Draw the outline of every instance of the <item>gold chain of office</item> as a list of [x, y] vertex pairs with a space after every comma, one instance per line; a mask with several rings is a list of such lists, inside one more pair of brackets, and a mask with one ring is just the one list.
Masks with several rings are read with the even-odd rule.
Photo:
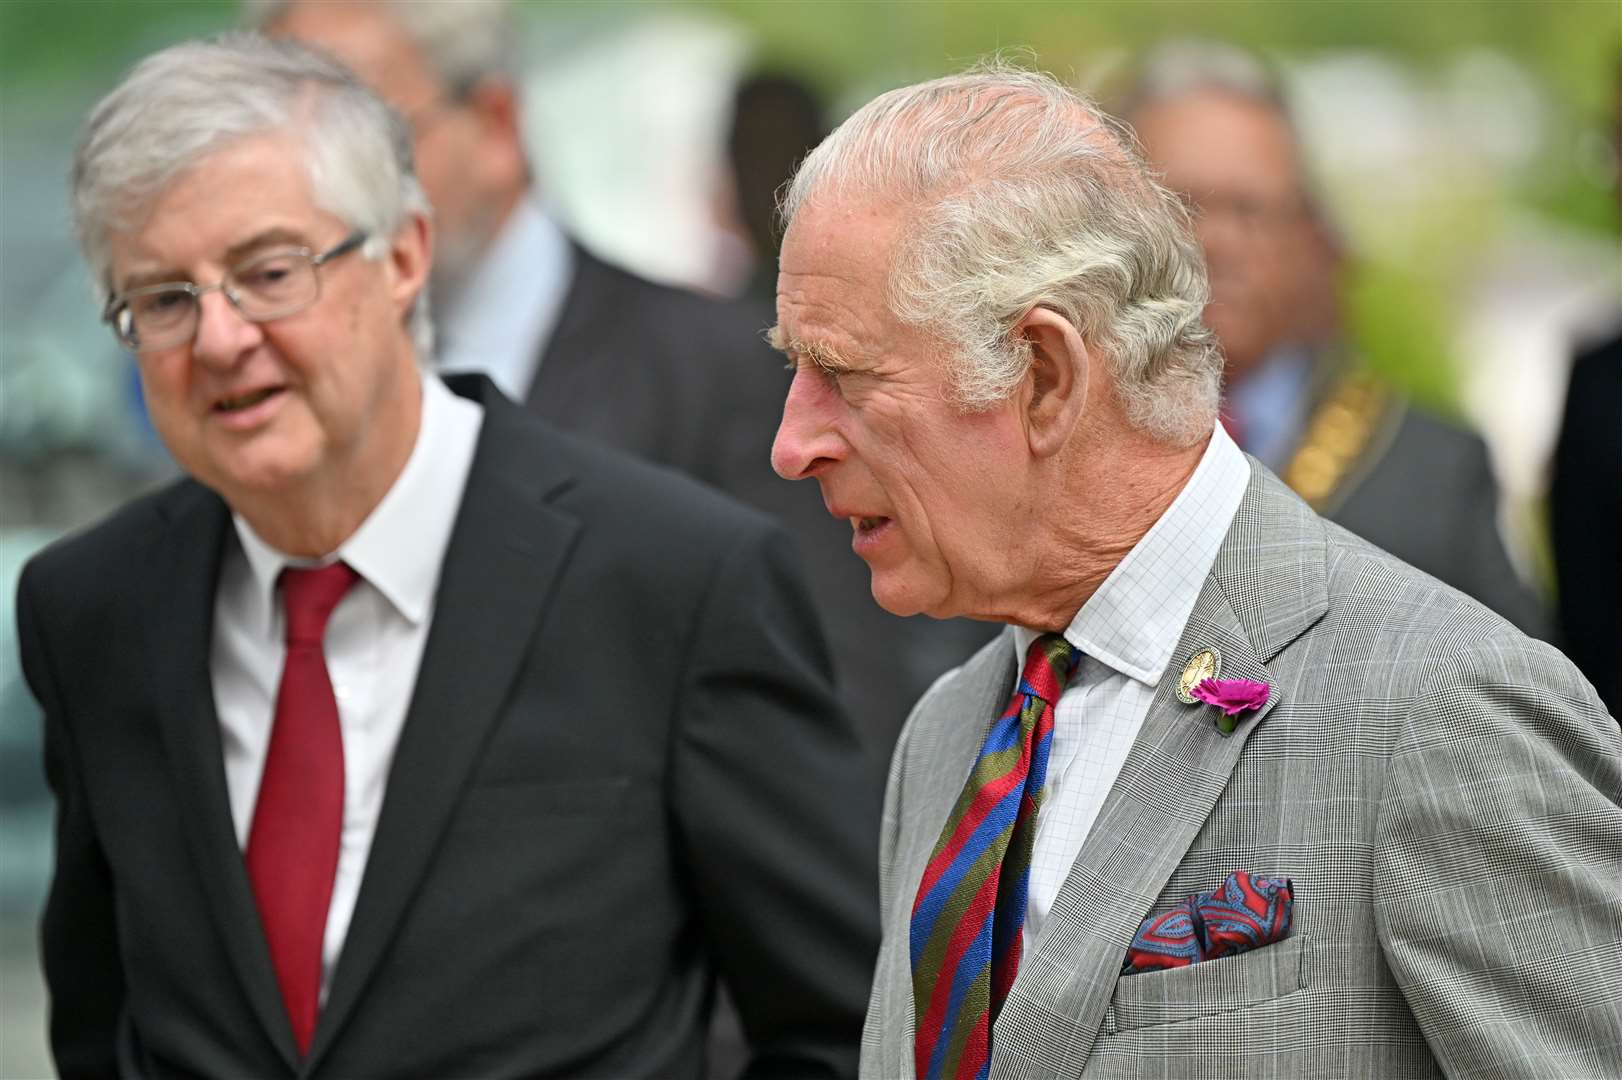
[[1393, 398], [1392, 392], [1377, 379], [1365, 373], [1349, 373], [1342, 376], [1309, 417], [1302, 439], [1283, 472], [1284, 481], [1316, 510], [1322, 509], [1368, 449]]

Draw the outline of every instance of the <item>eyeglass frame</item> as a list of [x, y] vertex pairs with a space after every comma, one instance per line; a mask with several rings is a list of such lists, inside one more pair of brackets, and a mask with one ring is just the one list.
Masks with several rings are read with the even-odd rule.
[[[121, 345], [136, 352], [154, 351], [158, 348], [172, 348], [187, 340], [194, 340], [201, 321], [201, 297], [216, 290], [223, 293], [239, 316], [250, 322], [263, 323], [296, 314], [315, 304], [321, 296], [321, 277], [319, 270], [323, 265], [360, 247], [369, 237], [368, 230], [357, 228], [327, 251], [316, 254], [307, 246], [273, 250], [298, 256], [308, 260], [315, 278], [315, 291], [307, 301], [268, 316], [256, 318], [243, 310], [238, 294], [227, 284], [238, 268], [264, 256], [268, 252], [249, 256], [228, 269], [219, 282], [208, 286], [199, 286], [191, 282], [163, 282], [141, 287], [110, 297], [103, 309], [101, 319], [108, 324]], [[116, 320], [121, 308], [127, 308], [132, 297], [151, 295], [170, 290], [186, 292], [191, 297], [194, 324], [189, 339], [178, 339], [172, 344], [143, 347], [120, 332]]]

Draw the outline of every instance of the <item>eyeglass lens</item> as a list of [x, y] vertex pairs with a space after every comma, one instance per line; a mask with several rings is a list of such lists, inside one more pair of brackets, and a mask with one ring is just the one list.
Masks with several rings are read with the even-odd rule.
[[[314, 301], [320, 289], [315, 264], [307, 250], [293, 249], [264, 252], [233, 268], [219, 286], [244, 318], [254, 321], [264, 321], [287, 315]], [[115, 325], [121, 337], [131, 346], [140, 349], [155, 349], [189, 339], [195, 331], [202, 294], [211, 290], [186, 283], [133, 291], [127, 298]]]

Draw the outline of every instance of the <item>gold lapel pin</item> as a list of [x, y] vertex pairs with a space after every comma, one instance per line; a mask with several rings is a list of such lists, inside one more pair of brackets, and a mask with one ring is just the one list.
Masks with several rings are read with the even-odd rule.
[[1176, 697], [1185, 704], [1195, 704], [1196, 700], [1191, 694], [1192, 688], [1206, 679], [1219, 677], [1221, 668], [1221, 655], [1215, 648], [1205, 648], [1195, 653], [1187, 660], [1177, 684]]

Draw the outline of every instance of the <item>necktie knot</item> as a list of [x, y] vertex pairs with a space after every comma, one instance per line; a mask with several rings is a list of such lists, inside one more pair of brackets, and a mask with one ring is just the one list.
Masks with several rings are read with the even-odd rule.
[[318, 568], [284, 568], [279, 579], [286, 620], [286, 642], [288, 646], [321, 646], [327, 624], [337, 604], [358, 579], [358, 573], [342, 561]]
[[1021, 676], [1021, 690], [1051, 705], [1056, 703], [1079, 664], [1081, 652], [1062, 635], [1049, 633], [1039, 636], [1030, 644]]

